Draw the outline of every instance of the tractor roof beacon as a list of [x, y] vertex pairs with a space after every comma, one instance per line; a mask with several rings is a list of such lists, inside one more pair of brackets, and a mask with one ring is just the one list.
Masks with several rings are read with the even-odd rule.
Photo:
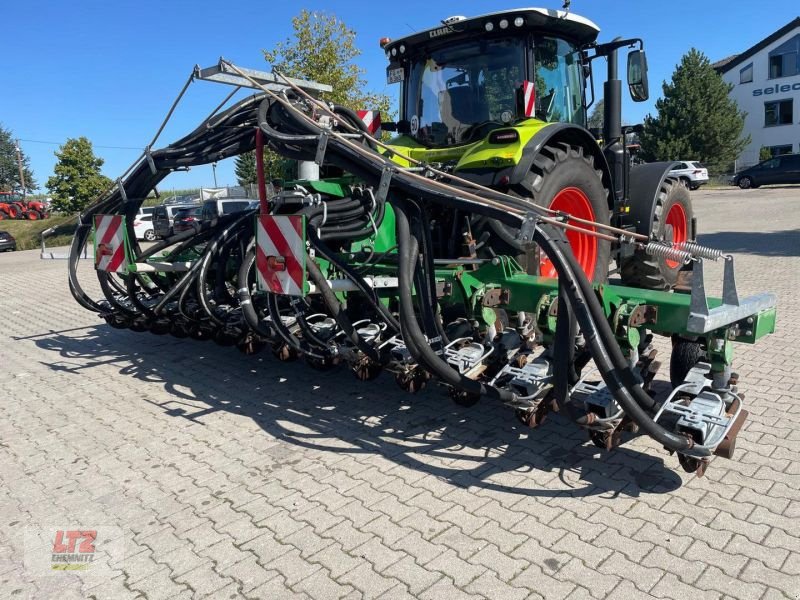
[[[739, 299], [731, 257], [696, 243], [687, 189], [668, 176], [672, 162], [630, 167], [620, 121], [622, 85], [617, 73], [618, 50], [628, 47], [627, 84], [634, 101], [648, 97], [646, 65], [641, 39], [596, 43], [597, 26], [564, 10], [519, 9], [471, 18], [453, 17], [428, 30], [382, 44], [389, 60], [388, 79], [400, 84], [400, 119], [381, 128], [394, 134], [387, 143], [375, 135], [377, 116], [317, 100], [325, 85], [237, 67], [222, 58], [217, 66], [193, 70], [191, 80], [212, 81], [261, 91], [213, 113], [190, 134], [162, 149], [152, 150], [158, 135], [113, 188], [82, 213], [71, 250], [68, 281], [75, 300], [114, 327], [214, 341], [251, 354], [269, 346], [280, 361], [302, 358], [317, 370], [346, 364], [359, 379], [368, 381], [387, 369], [405, 391], [416, 392], [434, 377], [457, 403], [468, 407], [483, 397], [509, 408], [525, 425], [539, 426], [549, 411], [564, 406], [597, 445], [610, 450], [620, 443], [621, 432], [637, 428], [674, 453], [685, 470], [702, 474], [713, 455], [732, 457], [736, 436], [747, 416], [731, 365], [734, 342], [754, 343], [775, 330], [776, 300], [770, 293]], [[145, 197], [169, 173], [252, 151], [256, 154], [260, 209], [221, 216], [194, 230], [176, 233], [145, 250], [138, 246], [131, 226]], [[670, 362], [671, 396], [659, 404], [646, 391], [658, 367], [651, 341], [655, 333], [675, 340]], [[594, 59], [607, 58], [602, 144], [586, 129]], [[268, 188], [261, 158], [265, 145], [303, 165], [304, 179]], [[92, 299], [82, 288], [76, 264], [95, 229], [97, 275], [104, 298]], [[704, 260], [725, 260], [722, 298], [707, 298], [703, 272]], [[581, 373], [592, 359], [603, 381], [589, 383]], [[606, 283], [612, 258], [626, 286]], [[677, 282], [691, 293], [668, 291]]]

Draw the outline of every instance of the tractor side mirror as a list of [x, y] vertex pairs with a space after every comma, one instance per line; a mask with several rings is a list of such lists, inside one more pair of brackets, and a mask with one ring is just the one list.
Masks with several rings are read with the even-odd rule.
[[628, 54], [627, 71], [628, 84], [631, 97], [635, 102], [639, 102], [646, 101], [649, 97], [649, 91], [647, 73], [647, 65], [646, 56], [644, 50], [633, 50]]

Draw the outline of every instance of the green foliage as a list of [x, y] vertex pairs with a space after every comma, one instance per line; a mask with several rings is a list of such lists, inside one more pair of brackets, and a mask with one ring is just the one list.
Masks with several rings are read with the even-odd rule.
[[310, 80], [330, 85], [334, 91], [324, 95], [325, 99], [352, 109], [379, 109], [386, 118], [389, 108], [389, 97], [383, 94], [376, 94], [365, 91], [366, 81], [364, 77], [365, 70], [352, 61], [363, 53], [356, 47], [356, 32], [349, 28], [333, 14], [313, 12], [303, 9], [292, 21], [294, 36], [276, 44], [274, 48], [263, 51], [266, 60], [279, 73], [293, 77]]
[[[264, 149], [264, 171], [267, 182], [273, 179], [293, 179], [296, 175], [295, 161], [286, 158], [268, 149]], [[235, 174], [239, 185], [244, 186], [257, 183], [257, 175], [255, 150], [242, 154], [235, 158]]]
[[55, 153], [58, 161], [54, 169], [54, 175], [49, 178], [46, 185], [53, 198], [53, 209], [65, 213], [72, 213], [80, 211], [100, 194], [108, 189], [111, 185], [111, 180], [99, 171], [105, 160], [94, 155], [91, 142], [85, 137], [68, 139]]
[[772, 153], [769, 147], [763, 146], [762, 146], [759, 151], [759, 162], [762, 161], [772, 158]]
[[588, 118], [587, 125], [588, 128], [597, 128], [602, 130], [604, 123], [604, 99], [601, 98], [596, 102], [592, 111]]
[[[16, 147], [16, 141], [13, 137], [11, 131], [0, 125], [0, 191], [21, 191], [21, 184], [19, 176], [19, 168]], [[22, 164], [26, 191], [33, 191], [37, 186], [29, 163], [29, 159], [21, 149]]]
[[[279, 73], [287, 76], [314, 81], [330, 85], [333, 91], [322, 95], [325, 100], [356, 110], [363, 109], [380, 110], [383, 121], [390, 120], [390, 99], [387, 95], [368, 92], [366, 88], [365, 70], [353, 62], [362, 52], [356, 45], [356, 33], [333, 14], [321, 12], [313, 12], [303, 9], [292, 21], [293, 35], [269, 49], [263, 51], [266, 61]], [[267, 148], [265, 152], [265, 171], [268, 179], [289, 179], [295, 176], [295, 161], [289, 161]]]
[[249, 184], [255, 184], [257, 181], [257, 176], [255, 150], [240, 155], [235, 158], [234, 170], [239, 186], [245, 186]]
[[38, 248], [41, 244], [41, 235], [43, 231], [51, 228], [55, 230], [53, 235], [46, 237], [46, 243], [49, 248], [68, 245], [77, 227], [77, 218], [73, 215], [66, 215], [56, 214], [46, 219], [30, 220], [3, 220], [1, 229], [11, 233], [17, 241], [17, 250], [26, 250]]
[[750, 136], [742, 137], [745, 113], [739, 111], [738, 106], [728, 95], [731, 88], [711, 66], [709, 59], [701, 52], [693, 48], [682, 58], [673, 74], [671, 82], [663, 82], [663, 97], [656, 102], [657, 116], [648, 115], [645, 119], [644, 130], [641, 135], [642, 155], [645, 160], [698, 160], [714, 172], [720, 172], [735, 160], [750, 140]]

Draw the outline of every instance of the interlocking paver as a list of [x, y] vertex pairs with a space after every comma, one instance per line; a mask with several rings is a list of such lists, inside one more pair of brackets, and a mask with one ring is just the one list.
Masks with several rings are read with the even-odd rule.
[[[64, 283], [63, 263], [39, 262], [35, 252], [0, 255], [0, 363], [0, 516], [0, 597], [124, 598], [436, 598], [710, 598], [771, 600], [800, 594], [800, 458], [800, 388], [795, 344], [800, 334], [800, 242], [785, 234], [800, 231], [796, 188], [770, 190], [694, 191], [695, 211], [709, 243], [740, 252], [735, 260], [741, 294], [776, 290], [780, 302], [778, 332], [756, 347], [737, 346], [735, 362], [751, 415], [740, 436], [735, 460], [715, 459], [704, 480], [672, 470], [678, 466], [659, 446], [640, 435], [612, 454], [598, 451], [560, 415], [533, 432], [520, 427], [509, 413], [486, 401], [467, 411], [447, 403], [434, 386], [412, 398], [395, 389], [388, 378], [364, 385], [340, 372], [314, 373], [301, 363], [278, 363], [267, 353], [251, 357], [211, 344], [111, 329], [73, 302]], [[23, 567], [24, 528], [53, 523], [119, 526], [127, 554], [112, 564], [119, 576], [91, 581], [75, 575], [37, 580]], [[89, 263], [79, 266], [88, 291], [98, 293]], [[655, 339], [661, 361], [668, 362], [669, 340]]]

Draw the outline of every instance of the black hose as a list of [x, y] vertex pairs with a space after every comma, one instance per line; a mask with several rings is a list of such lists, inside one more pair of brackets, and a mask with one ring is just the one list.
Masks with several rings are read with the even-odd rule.
[[399, 275], [400, 313], [403, 340], [411, 353], [418, 362], [444, 382], [468, 393], [486, 395], [501, 401], [512, 403], [517, 399], [513, 392], [488, 386], [464, 376], [444, 361], [429, 345], [417, 322], [413, 309], [412, 286], [415, 267], [414, 258], [410, 256], [408, 250], [412, 244], [419, 244], [410, 231], [408, 218], [402, 202], [393, 200], [392, 205], [395, 211], [398, 242], [401, 250]]
[[[625, 412], [645, 433], [669, 449], [684, 453], [695, 445], [693, 440], [679, 434], [669, 431], [657, 424], [636, 400], [622, 379], [620, 370], [613, 365], [606, 346], [609, 336], [615, 346], [614, 339], [605, 316], [600, 323], [596, 321], [591, 309], [592, 303], [600, 304], [593, 295], [586, 297], [582, 288], [581, 279], [586, 279], [582, 272], [573, 270], [574, 257], [570, 262], [571, 251], [564, 245], [544, 226], [536, 226], [534, 235], [534, 239], [546, 254], [556, 269], [565, 294], [569, 300], [595, 362], [606, 385]], [[636, 385], [631, 389], [638, 389], [644, 393], [640, 386]]]
[[379, 362], [380, 358], [378, 352], [363, 339], [354, 328], [351, 321], [346, 314], [341, 304], [317, 265], [311, 256], [307, 254], [306, 266], [309, 276], [312, 279], [319, 290], [323, 300], [342, 331], [343, 331], [351, 343], [352, 343], [367, 356], [375, 362]]
[[260, 336], [268, 339], [273, 337], [274, 333], [259, 316], [253, 303], [253, 299], [250, 293], [250, 276], [255, 260], [255, 247], [248, 250], [240, 266], [238, 274], [238, 288], [237, 293], [240, 307], [244, 318], [247, 325]]

